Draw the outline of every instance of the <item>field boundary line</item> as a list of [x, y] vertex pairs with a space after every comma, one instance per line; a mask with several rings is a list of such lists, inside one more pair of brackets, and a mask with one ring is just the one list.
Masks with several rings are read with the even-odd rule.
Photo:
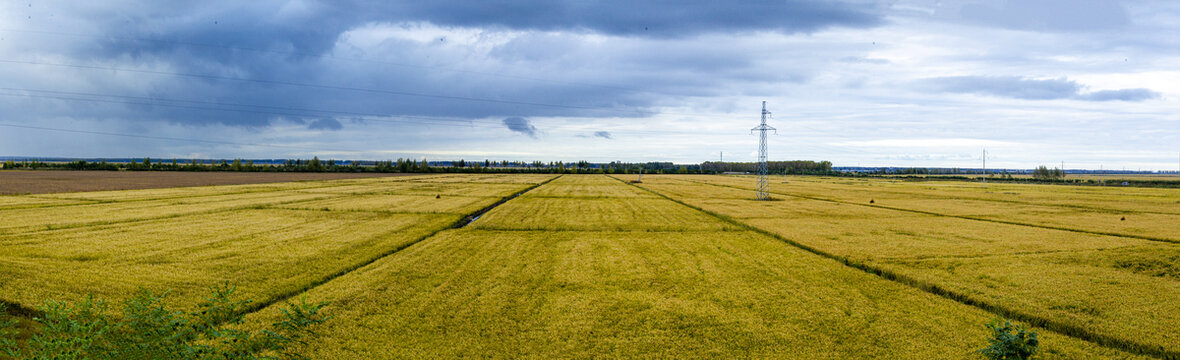
[[[1088, 234], [1136, 239], [1174, 244], [1180, 244], [1180, 240], [1169, 239], [1138, 235], [1104, 232], [1070, 228], [1047, 225], [1025, 223], [1005, 220], [975, 217], [971, 216], [946, 214], [921, 210], [901, 208], [872, 204], [865, 204], [847, 201], [772, 191], [771, 193], [781, 195], [811, 200], [853, 205], [889, 210], [921, 214], [940, 217], [956, 218], [960, 219], [1039, 228]], [[688, 180], [684, 180], [692, 183], [745, 190], [736, 186]]]
[[329, 282], [335, 279], [353, 272], [428, 239], [444, 231], [461, 228], [479, 218], [483, 214], [504, 203], [563, 176], [558, 175], [541, 182], [527, 187], [513, 194], [504, 197], [496, 202], [477, 211], [461, 217], [450, 225], [436, 229], [416, 239], [409, 241], [369, 259], [344, 268], [289, 292], [273, 296], [268, 300], [252, 303], [242, 311], [242, 315], [248, 315], [262, 310], [272, 305], [288, 300]]
[[840, 262], [846, 266], [904, 285], [963, 304], [971, 306], [998, 315], [1030, 324], [1066, 336], [1093, 343], [1102, 346], [1135, 354], [1168, 359], [1180, 359], [1180, 351], [1172, 351], [1156, 345], [1149, 345], [1113, 337], [1073, 325], [1012, 310], [950, 290], [934, 284], [925, 282], [918, 279], [846, 257], [827, 252], [785, 237], [779, 234], [738, 221], [731, 217], [701, 208], [670, 197], [651, 189], [616, 178], [616, 180], [652, 193], [674, 202], [712, 216], [718, 219], [760, 234], [765, 235], [807, 252]]
[[[53, 197], [47, 195], [66, 194], [74, 194], [72, 193], [62, 193], [32, 194], [28, 196], [40, 199], [67, 200], [90, 202], [85, 204], [53, 204], [42, 206], [27, 207], [21, 208], [42, 208], [76, 206], [115, 203], [129, 203], [183, 199], [235, 195], [256, 194], [276, 192], [308, 190], [317, 189], [325, 189], [344, 186], [354, 185], [356, 184], [326, 184], [328, 185], [295, 189], [262, 189], [206, 194], [169, 196], [154, 198], [149, 198], [126, 200], [109, 200], [80, 197], [71, 197], [67, 196], [59, 197]], [[177, 189], [199, 187], [239, 186], [250, 185], [261, 185], [282, 184], [286, 182], [279, 182], [277, 183], [251, 184], [235, 185], [220, 185], [162, 188], [115, 190], [93, 191], [94, 192], [135, 191], [170, 189]], [[298, 182], [330, 181], [328, 180], [307, 180]]]
[[971, 255], [940, 255], [928, 256], [906, 257], [878, 257], [883, 262], [908, 261], [917, 261], [947, 259], [983, 259], [1010, 256], [1029, 256], [1059, 254], [1084, 253], [1105, 250], [1118, 250], [1138, 247], [1143, 245], [1125, 245], [1116, 247], [1072, 249], [1060, 250], [1036, 251]]
[[20, 230], [13, 232], [8, 232], [4, 229], [0, 229], [0, 238], [25, 236], [42, 232], [49, 231], [63, 230], [97, 226], [106, 226], [130, 224], [149, 221], [173, 219], [182, 217], [206, 215], [240, 210], [259, 209], [285, 209], [274, 206], [286, 205], [300, 202], [322, 200], [344, 197], [348, 195], [329, 195], [325, 194], [323, 198], [290, 200], [267, 204], [252, 204], [242, 205], [218, 209], [204, 210], [166, 215], [135, 218], [111, 221], [94, 221], [82, 223], [71, 223], [55, 226], [51, 225], [46, 228], [37, 227], [37, 230]]
[[[1069, 204], [1049, 204], [1025, 201], [1006, 199], [996, 199], [992, 198], [968, 196], [942, 197], [931, 196], [896, 190], [874, 189], [883, 193], [910, 196], [920, 197], [924, 199], [943, 199], [966, 200], [1035, 206], [1051, 208], [1064, 208], [1084, 210], [1114, 214], [1146, 214], [1169, 215], [1180, 215], [1180, 213], [1145, 210], [1127, 210], [1085, 205]], [[812, 184], [820, 184], [824, 182], [812, 181], [803, 181]], [[849, 187], [855, 186], [848, 184], [841, 183], [838, 185]]]

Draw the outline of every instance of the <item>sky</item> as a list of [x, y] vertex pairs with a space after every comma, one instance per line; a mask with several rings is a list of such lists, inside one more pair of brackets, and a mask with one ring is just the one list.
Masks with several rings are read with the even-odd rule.
[[768, 144], [770, 160], [831, 160], [836, 166], [981, 167], [985, 148], [988, 168], [1064, 167], [1071, 169], [1180, 170], [1180, 1], [1023, 0], [769, 1], [556, 1], [552, 0], [430, 1], [50, 1], [27, 0], [0, 2], [0, 156], [204, 158], [287, 158], [566, 161], [755, 161], [762, 100], [770, 111]]

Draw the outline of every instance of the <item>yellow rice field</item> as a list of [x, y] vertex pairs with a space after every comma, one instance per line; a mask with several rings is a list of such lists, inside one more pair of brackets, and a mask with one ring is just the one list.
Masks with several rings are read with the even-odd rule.
[[[1085, 206], [1118, 197], [1118, 188], [1090, 193], [1053, 185], [1004, 185], [1002, 189], [984, 189], [980, 184], [949, 184], [960, 189], [956, 194], [942, 181], [933, 190], [928, 183], [779, 177], [770, 189], [775, 201], [758, 202], [740, 185], [753, 179], [746, 177], [666, 177], [645, 178], [643, 186], [678, 200], [768, 232], [829, 255], [907, 277], [925, 285], [947, 290], [964, 299], [1042, 322], [1067, 332], [1079, 329], [1125, 342], [1127, 346], [1165, 353], [1180, 352], [1180, 244], [1171, 241], [1180, 229], [1180, 222], [1172, 222], [1165, 216], [1174, 209], [1126, 216], [1149, 222], [1141, 227], [1104, 228], [1103, 234], [1092, 233], [1102, 222], [1070, 221], [1092, 211]], [[1110, 206], [1128, 208], [1141, 200], [1151, 212], [1162, 202], [1180, 197], [1180, 192], [1170, 189], [1138, 189]], [[1042, 194], [1072, 190], [1074, 198], [1058, 196], [1062, 204], [1054, 207], [1049, 194], [1016, 201], [990, 193], [994, 191]], [[1019, 212], [1031, 206], [1041, 207], [1042, 212]], [[1019, 220], [1007, 222], [989, 221], [998, 218]], [[1005, 213], [1005, 209], [1025, 215], [1021, 217]]]
[[744, 176], [645, 175], [639, 184], [634, 176], [576, 175], [437, 174], [416, 176], [80, 193], [0, 196], [0, 301], [29, 310], [49, 299], [72, 300], [91, 295], [117, 302], [140, 288], [172, 291], [168, 303], [186, 310], [208, 294], [207, 287], [228, 282], [256, 303], [243, 326], [256, 328], [275, 320], [286, 298], [331, 301], [325, 312], [333, 318], [316, 329], [320, 335], [298, 350], [311, 358], [819, 358], [977, 359], [988, 335], [984, 323], [1003, 315], [1033, 326], [1042, 335], [1041, 359], [1170, 357], [1180, 351], [1180, 190], [968, 183], [808, 177], [774, 177], [771, 186], [773, 201], [753, 201], [753, 178]]

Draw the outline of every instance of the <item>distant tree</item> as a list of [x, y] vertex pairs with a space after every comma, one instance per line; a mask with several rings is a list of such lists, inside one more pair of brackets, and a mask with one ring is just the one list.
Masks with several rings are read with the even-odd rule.
[[318, 156], [314, 156], [312, 160], [310, 161], [308, 165], [308, 169], [311, 171], [321, 171], [323, 170], [323, 166], [321, 162], [318, 158]]
[[1064, 178], [1064, 171], [1060, 169], [1050, 169], [1043, 165], [1037, 167], [1032, 173], [1033, 179], [1044, 180], [1052, 180]]

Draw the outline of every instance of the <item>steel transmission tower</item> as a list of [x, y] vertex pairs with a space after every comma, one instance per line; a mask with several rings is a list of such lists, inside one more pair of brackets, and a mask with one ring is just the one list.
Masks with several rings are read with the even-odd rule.
[[766, 101], [762, 102], [761, 124], [757, 127], [751, 129], [751, 135], [755, 130], [760, 133], [759, 151], [757, 167], [757, 187], [756, 200], [769, 200], [768, 189], [768, 168], [767, 137], [767, 131], [774, 131], [777, 135], [777, 130], [766, 123], [767, 119], [771, 113], [766, 108]]

